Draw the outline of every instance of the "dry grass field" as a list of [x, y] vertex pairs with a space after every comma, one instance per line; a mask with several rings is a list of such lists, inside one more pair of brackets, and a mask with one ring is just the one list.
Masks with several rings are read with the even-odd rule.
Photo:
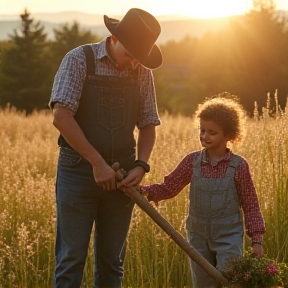
[[[54, 191], [56, 167], [58, 152], [57, 141], [58, 133], [52, 125], [52, 116], [50, 112], [36, 112], [27, 117], [21, 113], [8, 108], [0, 111], [0, 272], [0, 287], [11, 288], [50, 288], [53, 275], [54, 261], [55, 207]], [[268, 117], [268, 110], [263, 108], [263, 116], [247, 120], [247, 136], [239, 146], [231, 147], [233, 151], [245, 157], [249, 164], [252, 176], [256, 187], [267, 228], [267, 232], [264, 239], [264, 249], [268, 256], [288, 263], [288, 167], [287, 163], [288, 151], [288, 111], [277, 111], [273, 117]], [[179, 288], [188, 287], [191, 282], [187, 257], [173, 241], [140, 210], [136, 207], [128, 240], [125, 267], [124, 287]], [[150, 161], [151, 170], [142, 183], [152, 183], [161, 182], [164, 175], [170, 172], [188, 152], [201, 148], [198, 139], [198, 131], [192, 118], [165, 114], [160, 116], [163, 124], [158, 128], [157, 142]], [[158, 211], [185, 237], [184, 227], [188, 201], [188, 186], [176, 198], [159, 203]], [[92, 287], [93, 269], [92, 249], [90, 249], [86, 267], [83, 287]], [[247, 248], [250, 243], [248, 238], [246, 242]]]

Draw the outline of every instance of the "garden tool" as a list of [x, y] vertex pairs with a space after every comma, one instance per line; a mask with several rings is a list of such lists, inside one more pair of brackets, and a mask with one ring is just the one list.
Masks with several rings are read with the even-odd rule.
[[[182, 235], [178, 233], [172, 225], [151, 205], [145, 197], [140, 194], [138, 190], [134, 187], [125, 188], [124, 193], [128, 195], [149, 217], [171, 238], [175, 241], [178, 246], [193, 260], [209, 274], [213, 278], [223, 286], [228, 284], [228, 280], [212, 265], [192, 246], [190, 245]], [[122, 169], [119, 169], [119, 163], [115, 162], [112, 166], [113, 169], [116, 173], [116, 182], [120, 182], [129, 174]]]

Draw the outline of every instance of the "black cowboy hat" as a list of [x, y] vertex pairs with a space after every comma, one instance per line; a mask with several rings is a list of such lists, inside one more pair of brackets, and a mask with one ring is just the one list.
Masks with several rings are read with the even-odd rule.
[[152, 69], [158, 68], [162, 63], [162, 54], [159, 48], [155, 43], [161, 31], [160, 25], [154, 16], [143, 10], [137, 8], [133, 8], [129, 10], [121, 21], [111, 18], [104, 14], [104, 22], [109, 31], [111, 32], [131, 55], [141, 64], [146, 67]]

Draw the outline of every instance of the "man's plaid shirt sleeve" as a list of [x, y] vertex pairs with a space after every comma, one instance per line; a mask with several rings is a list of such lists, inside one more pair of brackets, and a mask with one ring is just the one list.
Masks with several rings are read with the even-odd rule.
[[86, 76], [86, 69], [85, 56], [82, 49], [77, 48], [66, 54], [62, 61], [60, 66], [55, 76], [51, 97], [49, 105], [52, 109], [54, 102], [60, 102], [63, 106], [68, 108], [75, 113], [77, 111], [84, 81]]

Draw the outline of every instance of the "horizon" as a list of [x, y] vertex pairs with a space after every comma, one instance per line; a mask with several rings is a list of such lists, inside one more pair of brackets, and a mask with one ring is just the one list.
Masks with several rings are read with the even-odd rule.
[[[172, 17], [173, 19], [177, 18], [186, 19], [211, 19], [224, 18], [232, 16], [242, 15], [245, 13], [233, 14], [224, 16], [204, 17], [195, 17], [183, 14], [176, 13], [174, 14], [163, 14], [153, 15], [156, 17], [164, 18], [168, 18]], [[81, 14], [85, 14], [93, 16], [102, 16], [106, 14], [96, 13], [86, 12], [74, 10], [70, 10], [54, 11], [56, 12], [50, 11], [46, 12], [40, 11], [42, 12], [31, 12], [27, 7], [28, 12], [33, 16], [34, 15], [57, 14], [61, 14], [65, 13], [70, 14], [78, 13]], [[4, 16], [5, 18], [12, 17], [17, 17], [24, 12], [24, 8], [19, 14], [13, 13], [15, 14], [2, 14], [0, 10], [0, 16]], [[118, 13], [120, 14], [110, 14], [107, 16], [111, 17], [120, 16], [124, 16], [125, 12], [124, 14]]]
[[[203, 0], [200, 2], [191, 2], [191, 0], [178, 0], [176, 6], [173, 1], [161, 0], [157, 0], [157, 2], [153, 0], [122, 0], [120, 6], [118, 0], [106, 0], [105, 2], [98, 0], [91, 0], [73, 1], [63, 0], [59, 1], [55, 0], [51, 0], [43, 2], [38, 0], [1, 0], [0, 5], [0, 15], [7, 16], [19, 15], [23, 12], [25, 8], [32, 14], [74, 12], [80, 12], [93, 15], [107, 15], [112, 17], [116, 15], [124, 15], [130, 8], [137, 7], [147, 11], [154, 15], [160, 17], [179, 16], [197, 19], [220, 18], [224, 17], [244, 14], [250, 11], [252, 7], [251, 0], [218, 0], [216, 3], [215, 0]], [[277, 10], [288, 10], [288, 0], [279, 0], [275, 2]]]
[[[240, 15], [245, 15], [246, 11], [245, 13], [233, 14], [224, 16], [204, 17], [196, 17], [190, 16], [183, 14], [164, 14], [154, 15], [158, 20], [164, 22], [162, 21], [195, 20], [209, 20], [233, 17], [242, 16]], [[37, 16], [42, 16], [44, 17], [44, 21], [51, 22], [51, 23], [55, 22], [59, 23], [59, 19], [58, 17], [56, 22], [55, 19], [51, 18], [52, 19], [46, 18], [45, 20], [45, 17], [49, 17], [50, 13], [51, 15], [64, 14], [69, 14], [73, 15], [78, 13], [80, 16], [82, 13], [85, 18], [84, 14], [85, 15], [88, 15], [92, 17], [103, 16], [104, 14], [99, 13], [95, 13], [72, 10], [67, 10], [52, 12], [32, 12], [28, 9], [27, 9], [30, 14], [32, 17]], [[0, 17], [0, 22], [5, 21], [11, 21], [20, 20], [19, 16], [24, 12], [24, 10], [18, 14], [1, 14], [1, 10], [0, 12], [0, 16], [4, 17], [1, 19]], [[120, 19], [125, 15], [123, 14], [111, 14], [113, 15], [108, 15], [108, 16], [113, 18]], [[277, 9], [277, 11], [283, 11], [284, 13], [288, 13], [288, 8], [286, 9]]]

